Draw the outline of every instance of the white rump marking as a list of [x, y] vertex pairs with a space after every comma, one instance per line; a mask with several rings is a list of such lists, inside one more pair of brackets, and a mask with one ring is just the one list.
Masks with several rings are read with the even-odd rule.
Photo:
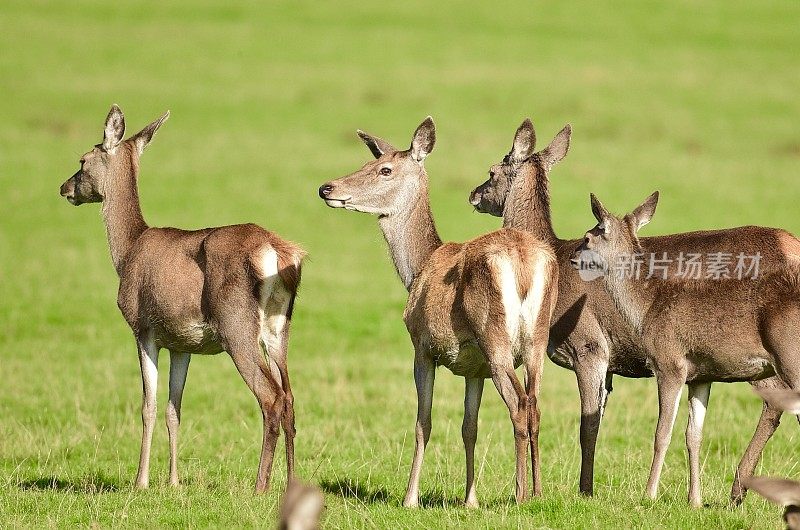
[[260, 291], [260, 305], [263, 309], [273, 290], [278, 271], [278, 257], [276, 252], [270, 245], [264, 249], [260, 260], [261, 268], [260, 272], [263, 279]]
[[500, 288], [505, 315], [505, 320], [507, 333], [512, 345], [518, 344], [518, 338], [520, 319], [520, 315], [522, 304], [517, 291], [517, 284], [513, 268], [510, 259], [505, 256], [493, 260], [499, 275], [497, 279]]
[[[278, 274], [278, 257], [276, 252], [271, 246], [265, 248], [261, 257], [261, 272], [263, 279], [260, 294], [259, 312], [261, 331], [261, 339], [269, 357], [274, 360], [281, 352], [281, 339], [286, 323], [286, 315], [292, 296], [279, 279]], [[274, 362], [269, 364], [274, 373], [277, 367]]]
[[526, 329], [532, 332], [537, 321], [541, 310], [547, 282], [546, 271], [547, 260], [542, 258], [537, 258], [534, 263], [531, 287], [523, 303], [522, 312], [522, 317], [527, 323]]

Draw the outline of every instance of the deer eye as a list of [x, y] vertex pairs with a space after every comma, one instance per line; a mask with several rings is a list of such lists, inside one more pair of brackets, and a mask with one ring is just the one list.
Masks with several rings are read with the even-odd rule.
[[384, 167], [380, 169], [379, 173], [383, 176], [387, 176], [391, 175], [392, 171], [391, 168], [387, 167]]

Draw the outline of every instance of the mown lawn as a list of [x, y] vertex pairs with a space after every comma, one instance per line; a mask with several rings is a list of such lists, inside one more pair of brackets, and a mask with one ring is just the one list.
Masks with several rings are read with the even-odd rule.
[[[0, 8], [0, 469], [0, 526], [273, 526], [280, 491], [285, 483], [283, 457], [277, 458], [272, 491], [264, 497], [251, 494], [262, 435], [259, 409], [226, 355], [193, 359], [184, 402], [180, 447], [183, 488], [167, 488], [167, 442], [163, 420], [157, 426], [150, 491], [132, 490], [139, 449], [141, 384], [133, 340], [116, 307], [116, 282], [97, 205], [72, 208], [58, 195], [58, 186], [77, 169], [78, 156], [101, 138], [103, 120], [111, 102], [122, 105], [131, 133], [170, 108], [173, 114], [143, 157], [140, 185], [145, 216], [151, 224], [196, 227], [254, 221], [302, 243], [310, 253], [293, 327], [290, 366], [297, 403], [299, 475], [326, 491], [325, 527], [487, 527], [778, 528], [779, 510], [752, 495], [736, 510], [726, 506], [733, 471], [756, 423], [761, 404], [746, 384], [715, 385], [707, 418], [702, 460], [705, 510], [686, 506], [685, 403], [681, 409], [657, 502], [642, 501], [657, 410], [654, 381], [617, 379], [599, 439], [595, 499], [579, 497], [578, 398], [574, 374], [547, 363], [541, 400], [544, 496], [517, 508], [513, 503], [513, 439], [504, 404], [487, 384], [478, 442], [480, 511], [460, 507], [464, 478], [460, 430], [463, 382], [440, 370], [434, 402], [434, 426], [422, 478], [423, 509], [410, 511], [400, 507], [411, 459], [415, 408], [411, 347], [401, 320], [405, 291], [395, 275], [374, 219], [325, 208], [315, 191], [322, 182], [354, 170], [370, 156], [353, 132], [359, 127], [404, 146], [416, 125], [429, 113], [437, 120], [438, 144], [428, 160], [433, 208], [442, 238], [459, 241], [495, 229], [499, 220], [471, 213], [466, 196], [510, 146], [514, 129], [526, 115], [533, 118], [542, 145], [568, 121], [574, 129], [571, 153], [551, 174], [555, 229], [575, 237], [593, 224], [587, 194], [594, 190], [613, 210], [629, 209], [656, 188], [663, 196], [648, 234], [749, 224], [780, 226], [799, 234], [800, 3], [794, 2], [621, 2], [610, 8], [595, 2], [485, 3], [248, 2], [235, 6], [210, 2], [61, 2], [4, 0]], [[760, 473], [798, 477], [798, 425], [787, 419], [766, 449]], [[159, 413], [164, 411], [168, 356], [163, 352]]]

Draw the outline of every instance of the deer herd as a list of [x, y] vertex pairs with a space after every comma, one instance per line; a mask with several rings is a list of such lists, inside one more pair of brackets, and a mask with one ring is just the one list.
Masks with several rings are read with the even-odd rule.
[[[489, 168], [489, 178], [468, 196], [475, 210], [503, 218], [503, 228], [462, 243], [442, 243], [431, 212], [425, 160], [434, 149], [437, 132], [430, 116], [416, 128], [409, 148], [399, 149], [377, 136], [356, 132], [374, 157], [352, 174], [324, 183], [317, 192], [327, 206], [376, 215], [398, 274], [409, 294], [403, 316], [414, 350], [414, 379], [417, 395], [415, 446], [404, 506], [417, 507], [423, 457], [431, 432], [431, 411], [436, 368], [442, 365], [465, 380], [462, 432], [466, 464], [465, 505], [478, 507], [474, 468], [478, 418], [485, 379], [491, 380], [508, 408], [515, 441], [516, 502], [541, 494], [540, 415], [539, 393], [545, 356], [575, 373], [581, 402], [580, 439], [581, 455], [580, 492], [592, 496], [596, 441], [615, 375], [633, 378], [655, 377], [658, 394], [658, 418], [646, 496], [655, 499], [683, 385], [688, 385], [689, 417], [685, 436], [689, 462], [689, 504], [701, 507], [700, 450], [703, 424], [712, 382], [750, 382], [765, 402], [754, 434], [736, 470], [730, 501], [741, 504], [748, 487], [788, 506], [786, 518], [800, 518], [800, 483], [752, 477], [764, 446], [777, 427], [783, 411], [800, 414], [800, 348], [793, 336], [800, 323], [800, 240], [784, 230], [752, 226], [639, 238], [639, 230], [653, 218], [659, 198], [657, 191], [623, 218], [610, 213], [593, 194], [590, 205], [597, 224], [578, 239], [560, 239], [551, 223], [549, 173], [569, 152], [572, 128], [566, 125], [544, 149], [536, 152], [536, 133], [527, 118], [516, 131], [510, 152]], [[263, 438], [255, 491], [267, 491], [279, 432], [284, 432], [288, 480], [294, 476], [294, 401], [287, 368], [289, 329], [305, 252], [296, 244], [254, 224], [188, 230], [148, 227], [138, 201], [139, 158], [170, 114], [166, 113], [126, 140], [124, 115], [115, 104], [106, 118], [103, 140], [80, 158], [80, 169], [61, 186], [61, 194], [73, 205], [100, 201], [112, 260], [119, 277], [118, 306], [134, 335], [142, 373], [142, 438], [136, 487], [148, 487], [151, 442], [155, 423], [158, 355], [162, 347], [170, 352], [169, 397], [166, 414], [170, 453], [170, 485], [178, 485], [177, 444], [182, 395], [192, 354], [228, 353], [262, 410]], [[753, 258], [748, 276], [710, 269], [687, 277], [688, 255], [733, 259]], [[651, 269], [639, 275], [649, 256]], [[521, 382], [515, 369], [524, 368]]]

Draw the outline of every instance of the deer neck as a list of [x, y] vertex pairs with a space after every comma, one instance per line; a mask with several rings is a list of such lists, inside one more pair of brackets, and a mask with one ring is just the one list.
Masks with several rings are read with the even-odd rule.
[[548, 184], [545, 168], [534, 158], [522, 164], [513, 178], [504, 209], [503, 215], [504, 221], [503, 226], [507, 228], [514, 228], [532, 233], [538, 238], [552, 245], [556, 245], [559, 241], [554, 232], [552, 225]]
[[427, 196], [427, 189], [423, 189], [415, 200], [399, 212], [380, 217], [379, 222], [381, 229], [386, 240], [396, 269], [407, 290], [410, 291], [413, 281], [419, 274], [433, 253], [442, 243], [435, 226]]
[[118, 149], [126, 149], [125, 154], [112, 170], [111, 178], [112, 184], [104, 195], [102, 209], [112, 261], [118, 274], [121, 273], [121, 268], [128, 253], [135, 242], [147, 228], [141, 210], [137, 186], [138, 172], [138, 158], [129, 146], [123, 145]]
[[634, 328], [637, 333], [641, 333], [643, 321], [646, 314], [653, 302], [653, 286], [650, 281], [640, 278], [629, 277], [614, 270], [608, 270], [603, 279], [606, 288], [615, 305], [626, 321]]

